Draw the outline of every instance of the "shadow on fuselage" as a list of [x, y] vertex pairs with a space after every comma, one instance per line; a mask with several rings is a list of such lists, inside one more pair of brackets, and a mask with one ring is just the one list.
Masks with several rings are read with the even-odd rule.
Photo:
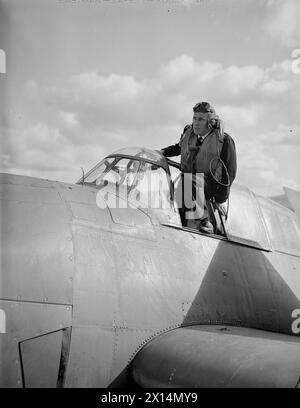
[[291, 288], [296, 285], [296, 276], [293, 272], [292, 257], [288, 255], [279, 253], [269, 253], [256, 249], [220, 241], [206, 272], [196, 296], [190, 304], [185, 306], [185, 316], [181, 326], [186, 326], [198, 324], [228, 324], [273, 331], [288, 334], [293, 334], [291, 330], [293, 310], [300, 308], [300, 301]]

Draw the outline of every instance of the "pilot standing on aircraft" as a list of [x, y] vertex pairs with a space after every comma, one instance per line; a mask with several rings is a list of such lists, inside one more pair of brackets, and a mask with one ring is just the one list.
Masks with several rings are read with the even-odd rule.
[[[195, 105], [193, 109], [193, 123], [190, 125], [186, 125], [178, 143], [167, 147], [160, 151], [166, 157], [181, 155], [181, 168], [182, 174], [188, 173], [192, 175], [195, 181], [195, 174], [204, 174], [204, 194], [206, 200], [211, 199], [213, 205], [222, 215], [226, 215], [226, 207], [224, 204], [229, 196], [231, 186], [236, 174], [236, 154], [234, 141], [229, 134], [223, 132], [221, 121], [215, 112], [214, 108], [207, 102], [200, 102]], [[204, 210], [201, 217], [194, 219], [188, 219], [186, 223], [188, 227], [195, 228], [203, 232], [209, 233], [213, 233], [213, 226], [210, 221], [207, 209], [204, 203]]]

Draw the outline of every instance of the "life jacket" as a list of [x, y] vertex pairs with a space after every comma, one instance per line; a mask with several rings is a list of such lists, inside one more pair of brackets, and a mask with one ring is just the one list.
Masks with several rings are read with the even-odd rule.
[[218, 129], [212, 129], [210, 133], [205, 138], [200, 146], [197, 146], [197, 135], [194, 134], [192, 124], [185, 127], [179, 144], [181, 148], [181, 171], [184, 173], [204, 173], [205, 176], [211, 176], [210, 169], [218, 180], [221, 180], [222, 174], [222, 165], [219, 159], [223, 145], [225, 136]]

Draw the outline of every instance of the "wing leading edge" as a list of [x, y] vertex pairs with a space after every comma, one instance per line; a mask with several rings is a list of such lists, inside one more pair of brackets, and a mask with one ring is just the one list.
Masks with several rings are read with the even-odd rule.
[[300, 365], [300, 341], [299, 337], [239, 327], [210, 325], [208, 326], [202, 325], [179, 328], [163, 334], [145, 346], [134, 359], [131, 366], [131, 372], [134, 380], [140, 387], [178, 387], [191, 388], [214, 387], [218, 388], [235, 387], [299, 387]]

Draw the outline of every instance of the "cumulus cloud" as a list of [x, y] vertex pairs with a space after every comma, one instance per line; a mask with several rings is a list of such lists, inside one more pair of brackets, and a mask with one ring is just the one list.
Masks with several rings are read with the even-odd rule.
[[298, 46], [300, 42], [300, 32], [299, 28], [300, 14], [300, 4], [298, 0], [277, 0], [279, 1], [269, 3], [269, 13], [267, 18], [264, 24], [264, 28], [267, 33], [276, 39], [277, 39], [284, 45], [289, 47]]
[[5, 129], [0, 127], [0, 138], [2, 149], [0, 157], [1, 163], [1, 171], [59, 180], [73, 182], [80, 178], [80, 167], [89, 165], [91, 160], [96, 162], [103, 157], [104, 148], [97, 144], [93, 146], [89, 145], [83, 147], [74, 145], [56, 128], [50, 128], [46, 123], [37, 123], [24, 129], [16, 128]]
[[78, 120], [75, 113], [71, 112], [67, 112], [61, 111], [63, 112], [60, 112], [61, 117], [64, 123], [68, 126], [74, 127], [74, 126], [78, 125]]
[[[237, 146], [239, 167], [238, 180], [254, 188], [264, 185], [269, 186], [272, 173], [274, 180], [287, 180], [289, 172], [283, 174], [280, 165], [280, 152], [285, 145], [284, 159], [288, 160], [290, 150], [294, 155], [299, 147], [299, 120], [296, 107], [300, 105], [299, 86], [300, 75], [292, 74], [290, 61], [283, 61], [266, 68], [253, 65], [241, 66], [232, 65], [228, 66], [209, 61], [198, 61], [188, 55], [184, 54], [169, 61], [150, 77], [138, 79], [131, 75], [110, 74], [106, 76], [96, 72], [85, 72], [74, 75], [67, 80], [59, 79], [52, 83], [40, 83], [28, 80], [24, 88], [29, 107], [32, 102], [31, 122], [23, 126], [3, 121], [1, 133], [4, 149], [2, 153], [2, 168], [22, 173], [31, 171], [31, 175], [54, 177], [71, 181], [71, 172], [77, 172], [82, 165], [87, 169], [96, 163], [103, 155], [122, 147], [130, 145], [145, 146], [156, 149], [178, 141], [183, 127], [191, 121], [193, 104], [201, 100], [206, 100], [212, 103], [225, 123], [225, 128], [234, 138]], [[294, 173], [291, 178], [296, 182], [297, 177]]]
[[[123, 76], [112, 74], [108, 76], [103, 76], [94, 72], [76, 75], [66, 82], [60, 82], [46, 89], [44, 97], [48, 104], [59, 108], [65, 115], [65, 122], [74, 117], [86, 129], [102, 128], [134, 128], [138, 126], [150, 126], [154, 123], [167, 124], [176, 123], [181, 124], [191, 116], [191, 105], [200, 99], [217, 102], [220, 106], [224, 104], [240, 105], [242, 100], [244, 106], [240, 117], [245, 119], [246, 124], [253, 123], [259, 115], [259, 110], [255, 115], [253, 107], [249, 106], [249, 115], [244, 113], [247, 108], [247, 99], [250, 103], [255, 93], [265, 91], [267, 72], [256, 66], [239, 67], [235, 66], [224, 67], [220, 64], [207, 61], [201, 63], [187, 55], [183, 55], [170, 61], [151, 78], [139, 81], [130, 76]], [[72, 116], [67, 112], [71, 112]]]
[[263, 84], [261, 88], [264, 93], [271, 96], [275, 96], [281, 94], [285, 92], [290, 88], [291, 84], [287, 81], [279, 81], [273, 80]]
[[44, 97], [46, 102], [66, 113], [65, 120], [73, 118], [88, 129], [97, 126], [115, 128], [122, 126], [132, 127], [149, 125], [154, 123], [181, 123], [190, 115], [192, 103], [202, 100], [208, 100], [217, 106], [230, 106], [240, 108], [241, 117], [245, 119], [245, 124], [254, 124], [262, 113], [262, 99], [286, 93], [295, 86], [299, 85], [299, 76], [292, 74], [290, 61], [283, 61], [264, 69], [255, 65], [238, 67], [233, 65], [226, 67], [209, 61], [199, 62], [187, 55], [182, 55], [169, 62], [150, 78], [138, 81], [132, 76], [111, 75], [105, 76], [95, 73], [85, 73], [73, 76], [69, 81], [60, 81], [45, 90]]
[[260, 135], [260, 141], [267, 143], [272, 143], [272, 145], [279, 145], [283, 148], [288, 147], [292, 145], [300, 147], [300, 140], [299, 136], [300, 132], [300, 125], [296, 123], [288, 125], [283, 123], [279, 123], [278, 127]]
[[265, 107], [263, 103], [250, 103], [245, 106], [223, 105], [219, 107], [218, 112], [224, 123], [236, 129], [243, 129], [249, 127], [253, 127], [257, 123], [260, 116], [263, 115]]

